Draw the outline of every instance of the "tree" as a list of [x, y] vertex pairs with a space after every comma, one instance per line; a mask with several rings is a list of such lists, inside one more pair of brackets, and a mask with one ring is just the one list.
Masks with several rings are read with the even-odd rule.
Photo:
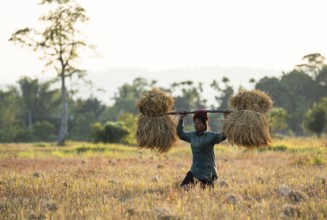
[[229, 85], [230, 80], [226, 77], [223, 77], [222, 80], [223, 85], [224, 83], [224, 87], [222, 88], [220, 87], [218, 82], [215, 80], [212, 82], [210, 86], [220, 94], [218, 95], [216, 95], [215, 98], [216, 100], [219, 104], [218, 108], [223, 109], [228, 109], [229, 107], [228, 105], [230, 96], [234, 93], [234, 91], [233, 87]]
[[124, 113], [118, 118], [118, 122], [122, 122], [126, 127], [126, 130], [130, 133], [124, 138], [123, 143], [125, 144], [132, 145], [136, 145], [136, 138], [135, 138], [137, 127], [137, 123], [138, 117], [135, 115], [128, 113]]
[[320, 88], [317, 82], [312, 79], [309, 75], [302, 71], [294, 70], [288, 73], [283, 73], [283, 75], [280, 79], [273, 77], [265, 77], [259, 80], [256, 84], [255, 88], [262, 90], [268, 93], [272, 98], [276, 107], [280, 107], [286, 110], [288, 114], [287, 113], [286, 121], [290, 129], [298, 135], [303, 134], [303, 128], [301, 124], [303, 120], [304, 114], [306, 110], [312, 106], [313, 102], [317, 101], [321, 97], [321, 93]]
[[317, 85], [313, 79], [310, 76], [303, 72], [294, 70], [287, 74], [282, 77], [280, 82], [287, 88], [287, 97], [287, 101], [280, 106], [286, 109], [288, 113], [287, 123], [292, 130], [298, 135], [303, 135], [303, 127], [301, 124], [303, 120], [305, 112], [311, 107], [313, 103], [319, 99], [316, 94]]
[[255, 86], [255, 89], [258, 89], [266, 92], [272, 97], [275, 106], [282, 107], [285, 109], [288, 109], [288, 106], [284, 106], [288, 104], [289, 100], [288, 101], [289, 94], [289, 90], [287, 85], [281, 83], [281, 80], [275, 77], [264, 77], [258, 81]]
[[276, 107], [278, 108], [274, 108], [270, 111], [268, 116], [269, 120], [270, 129], [272, 133], [275, 133], [280, 132], [284, 129], [287, 128], [286, 119], [287, 115], [287, 111], [285, 109], [278, 107], [280, 108]]
[[38, 121], [52, 121], [55, 116], [54, 112], [58, 109], [55, 108], [60, 104], [60, 91], [56, 89], [50, 89], [51, 84], [52, 86], [53, 81], [48, 81], [41, 84], [38, 79], [33, 79], [25, 76], [20, 78], [18, 82], [20, 90], [21, 96], [21, 102], [22, 107], [20, 110], [19, 119], [24, 122], [24, 124], [28, 126], [30, 132], [32, 128], [32, 124]]
[[206, 108], [206, 103], [207, 101], [204, 97], [203, 99], [201, 94], [203, 91], [203, 85], [200, 81], [196, 86], [192, 81], [182, 81], [178, 83], [173, 83], [171, 86], [171, 90], [175, 93], [177, 93], [181, 95], [176, 95], [174, 96], [175, 102], [175, 106], [176, 110], [180, 111], [181, 110], [189, 110], [189, 111], [193, 110], [202, 109]]
[[317, 83], [318, 82], [322, 89], [321, 90], [325, 93], [323, 94], [327, 94], [327, 65], [325, 65], [319, 72], [316, 78]]
[[314, 103], [313, 107], [308, 110], [305, 115], [304, 120], [304, 127], [308, 130], [315, 133], [319, 137], [321, 137], [322, 132], [327, 128], [327, 97], [322, 99], [317, 103]]
[[59, 146], [64, 145], [66, 140], [68, 121], [68, 117], [66, 97], [66, 85], [65, 81], [66, 77], [70, 77], [75, 74], [81, 77], [85, 74], [84, 70], [77, 68], [76, 63], [80, 59], [79, 51], [87, 46], [80, 32], [77, 28], [77, 24], [88, 21], [84, 8], [77, 4], [72, 0], [43, 0], [40, 4], [55, 4], [56, 7], [54, 11], [50, 11], [45, 15], [40, 17], [40, 19], [45, 25], [41, 31], [29, 27], [21, 29], [12, 34], [11, 38], [9, 40], [22, 46], [26, 46], [36, 51], [42, 52], [41, 59], [45, 61], [45, 68], [50, 67], [54, 69], [58, 77], [61, 81], [61, 120], [59, 133], [57, 142]]
[[19, 99], [19, 95], [17, 89], [13, 87], [8, 87], [8, 91], [4, 91], [0, 90], [0, 129], [6, 129], [6, 127], [10, 126], [16, 123], [16, 115], [19, 109], [19, 105], [17, 100]]
[[32, 110], [32, 109], [35, 105], [35, 101], [37, 96], [38, 84], [38, 83], [37, 79], [33, 80], [28, 77], [22, 77], [18, 82], [19, 85], [22, 93], [22, 103], [24, 107], [23, 110], [24, 112], [22, 113], [24, 122], [27, 118], [28, 129], [29, 128], [31, 132], [32, 127], [32, 114], [34, 113]]
[[0, 90], [0, 142], [10, 142], [14, 140], [19, 133], [18, 129], [17, 128], [19, 122], [17, 121], [16, 116], [19, 110], [19, 94], [16, 88], [12, 87], [8, 87], [7, 91], [4, 91]]
[[324, 63], [325, 57], [323, 56], [319, 53], [312, 53], [314, 54], [309, 54], [304, 56], [302, 59], [305, 62], [302, 64], [296, 65], [295, 70], [300, 71], [302, 71], [313, 77], [315, 79], [321, 69], [325, 66], [326, 66]]
[[98, 99], [94, 97], [89, 98], [85, 100], [79, 99], [77, 101], [72, 104], [72, 108], [73, 116], [71, 121], [69, 121], [73, 124], [70, 127], [70, 137], [74, 139], [75, 140], [83, 140], [85, 141], [89, 139], [89, 135], [91, 127], [91, 125], [98, 121], [100, 116], [105, 109], [105, 107]]
[[145, 91], [149, 89], [151, 87], [155, 86], [156, 82], [156, 81], [149, 81], [143, 78], [139, 77], [140, 78], [135, 78], [131, 84], [125, 83], [120, 88], [119, 86], [117, 94], [116, 92], [114, 98], [114, 104], [105, 111], [102, 115], [102, 121], [106, 121], [111, 120], [115, 121], [119, 118], [121, 114], [126, 113], [137, 114], [136, 104], [139, 99]]
[[[223, 83], [223, 87], [220, 85], [218, 81], [214, 80], [209, 86], [219, 94], [215, 95], [215, 99], [217, 103], [217, 105], [212, 105], [211, 108], [216, 109], [216, 108], [221, 109], [226, 109], [230, 108], [229, 104], [229, 100], [230, 96], [235, 92], [233, 88], [230, 84], [229, 85], [230, 81], [227, 77], [223, 77], [221, 81]], [[209, 125], [211, 130], [218, 131], [222, 130], [223, 124], [223, 118], [222, 114], [211, 114], [209, 120]]]

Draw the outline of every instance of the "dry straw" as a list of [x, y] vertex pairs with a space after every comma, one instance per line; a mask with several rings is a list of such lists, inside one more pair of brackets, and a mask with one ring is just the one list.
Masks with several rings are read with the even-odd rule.
[[139, 100], [137, 104], [137, 108], [140, 113], [145, 116], [154, 117], [161, 117], [163, 116], [170, 111], [174, 103], [174, 101], [173, 97], [169, 96], [164, 92], [157, 88], [152, 88], [152, 89], [145, 93]]
[[260, 113], [250, 110], [243, 110], [239, 111], [236, 111], [227, 118], [224, 123], [224, 132], [227, 137], [229, 142], [233, 145], [241, 146], [249, 148], [264, 146], [268, 145], [271, 141], [270, 136], [268, 122], [266, 116]]
[[137, 129], [136, 136], [139, 147], [158, 151], [160, 153], [168, 152], [173, 146], [177, 144], [176, 127], [177, 121], [176, 117], [165, 115], [167, 116], [153, 118], [141, 115], [140, 114], [137, 124]]
[[137, 109], [141, 114], [138, 119], [136, 136], [137, 142], [139, 147], [158, 151], [160, 153], [168, 152], [173, 146], [177, 144], [177, 131], [176, 133], [177, 120], [176, 116], [165, 115], [172, 110], [171, 109], [174, 103], [174, 99], [159, 89], [153, 88], [146, 92], [140, 99], [137, 104]]
[[273, 103], [270, 97], [265, 93], [259, 90], [254, 90], [250, 91], [240, 91], [237, 95], [230, 97], [230, 102], [233, 107], [236, 111], [229, 116], [224, 122], [224, 133], [227, 137], [229, 142], [233, 145], [241, 146], [249, 148], [265, 146], [271, 143], [268, 120], [265, 114], [271, 109]]
[[265, 114], [272, 108], [273, 103], [271, 99], [265, 92], [258, 90], [246, 91], [244, 90], [233, 96], [230, 99], [230, 103], [235, 110], [250, 110], [258, 112]]

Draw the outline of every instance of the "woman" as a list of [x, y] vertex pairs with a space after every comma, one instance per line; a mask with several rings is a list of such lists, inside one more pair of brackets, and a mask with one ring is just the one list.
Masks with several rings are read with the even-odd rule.
[[[213, 187], [215, 182], [217, 178], [217, 172], [215, 162], [214, 145], [219, 143], [227, 139], [223, 133], [218, 133], [210, 131], [207, 131], [207, 123], [208, 119], [207, 112], [203, 110], [199, 110], [194, 113], [193, 119], [195, 131], [188, 132], [184, 132], [183, 121], [186, 113], [180, 114], [179, 121], [177, 128], [177, 133], [179, 138], [191, 144], [192, 153], [193, 157], [191, 169], [188, 172], [185, 177], [181, 184], [182, 187], [195, 185], [197, 183], [196, 179], [201, 182], [201, 186], [204, 188], [207, 186]], [[227, 111], [223, 113], [225, 119], [230, 112]]]

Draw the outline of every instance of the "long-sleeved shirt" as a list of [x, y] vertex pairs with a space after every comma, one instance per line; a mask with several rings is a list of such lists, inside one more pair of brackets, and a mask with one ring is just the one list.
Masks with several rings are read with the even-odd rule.
[[184, 132], [183, 120], [179, 120], [177, 128], [177, 133], [179, 138], [191, 144], [192, 154], [193, 156], [191, 169], [190, 170], [195, 177], [199, 179], [204, 180], [217, 176], [217, 171], [215, 162], [214, 145], [219, 143], [225, 140], [226, 136], [222, 133], [218, 133], [210, 131], [206, 131], [202, 133], [198, 133], [195, 131], [188, 132]]

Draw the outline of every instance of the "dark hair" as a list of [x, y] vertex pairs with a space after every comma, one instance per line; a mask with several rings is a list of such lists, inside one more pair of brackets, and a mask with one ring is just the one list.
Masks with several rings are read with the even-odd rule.
[[207, 128], [207, 122], [208, 120], [207, 111], [203, 110], [199, 110], [195, 112], [193, 116], [193, 121], [194, 123], [195, 119], [199, 119], [202, 123], [206, 125], [206, 130]]

